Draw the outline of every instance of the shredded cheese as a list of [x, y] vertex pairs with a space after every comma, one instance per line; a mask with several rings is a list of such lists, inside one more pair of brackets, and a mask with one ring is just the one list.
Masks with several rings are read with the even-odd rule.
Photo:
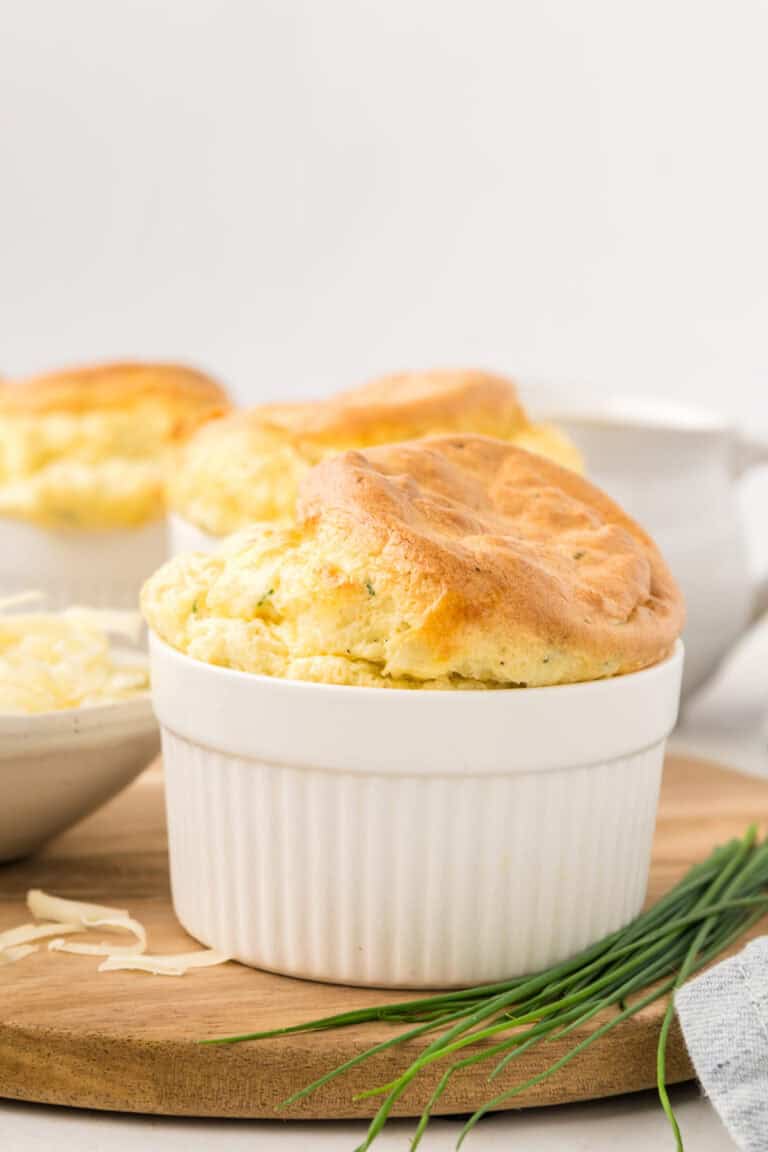
[[[135, 942], [132, 946], [90, 945], [67, 945], [65, 941], [55, 941], [48, 947], [52, 950], [79, 952], [83, 949], [89, 949], [82, 954], [107, 955], [111, 953], [124, 954], [135, 954], [145, 951], [147, 941], [144, 926], [132, 918], [126, 910], [56, 897], [39, 890], [30, 890], [27, 895], [27, 905], [34, 916], [55, 921], [61, 924], [74, 924], [86, 929], [100, 927], [134, 934]], [[100, 953], [91, 950], [97, 947], [104, 948]], [[58, 944], [54, 950], [53, 943]]]
[[4, 949], [0, 949], [0, 966], [4, 966], [17, 962], [38, 951], [38, 945], [20, 945]]
[[138, 941], [132, 945], [122, 946], [111, 944], [107, 942], [102, 942], [98, 944], [92, 944], [85, 942], [71, 942], [58, 937], [51, 940], [48, 945], [48, 950], [54, 952], [63, 952], [75, 955], [94, 956], [103, 956], [132, 957], [140, 955], [146, 945]]
[[79, 932], [83, 930], [81, 926], [73, 923], [53, 922], [55, 923], [35, 924], [27, 923], [0, 933], [0, 951], [19, 945], [24, 945], [36, 940], [54, 936], [61, 936], [65, 933]]
[[128, 919], [130, 913], [126, 910], [58, 897], [37, 889], [27, 891], [26, 903], [33, 916], [38, 919], [46, 919], [63, 923], [82, 923], [86, 920], [110, 918]]
[[148, 661], [140, 652], [123, 655], [111, 651], [110, 635], [136, 643], [141, 635], [142, 623], [139, 613], [72, 607], [60, 612], [14, 611], [38, 597], [36, 593], [26, 593], [0, 600], [0, 713], [36, 713], [62, 710], [125, 699], [147, 691], [149, 686]]
[[191, 968], [209, 967], [229, 962], [232, 958], [212, 949], [208, 949], [194, 952], [171, 955], [142, 955], [126, 956], [110, 955], [99, 966], [99, 972], [127, 970], [141, 971], [156, 975], [173, 976], [182, 976]]
[[[0, 966], [14, 963], [37, 951], [39, 947], [31, 941], [52, 937], [48, 945], [48, 951], [105, 958], [98, 968], [100, 972], [132, 970], [167, 976], [182, 976], [190, 969], [224, 964], [232, 958], [213, 949], [170, 955], [146, 955], [147, 938], [144, 926], [132, 917], [127, 910], [58, 897], [40, 890], [30, 890], [27, 894], [27, 905], [32, 915], [43, 923], [27, 923], [0, 933]], [[133, 934], [134, 941], [128, 945], [64, 940], [64, 935], [102, 928]]]

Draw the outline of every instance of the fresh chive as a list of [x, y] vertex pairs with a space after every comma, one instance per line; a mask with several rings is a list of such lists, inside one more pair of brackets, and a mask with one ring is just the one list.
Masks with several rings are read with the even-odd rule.
[[[616, 1010], [541, 1072], [489, 1098], [467, 1120], [459, 1136], [457, 1148], [487, 1112], [551, 1077], [603, 1036], [653, 1002], [669, 997], [658, 1040], [657, 1077], [659, 1098], [670, 1124], [678, 1152], [683, 1149], [683, 1140], [666, 1090], [666, 1049], [674, 1011], [674, 992], [694, 973], [714, 959], [768, 913], [768, 840], [759, 842], [753, 826], [743, 836], [717, 848], [708, 859], [690, 869], [686, 876], [651, 908], [572, 959], [531, 976], [394, 1003], [355, 1010], [280, 1029], [204, 1040], [204, 1044], [229, 1044], [307, 1032], [332, 1030], [379, 1020], [406, 1025], [405, 1030], [360, 1053], [293, 1094], [280, 1108], [288, 1107], [384, 1050], [425, 1037], [425, 1047], [392, 1082], [361, 1092], [355, 1099], [383, 1098], [358, 1152], [366, 1152], [384, 1128], [394, 1107], [408, 1087], [428, 1066], [446, 1063], [441, 1077], [418, 1121], [410, 1148], [417, 1149], [434, 1111], [456, 1071], [495, 1059], [489, 1080], [494, 1080], [514, 1059], [538, 1045], [568, 1036], [611, 1008]], [[476, 1052], [478, 1041], [494, 1041]]]

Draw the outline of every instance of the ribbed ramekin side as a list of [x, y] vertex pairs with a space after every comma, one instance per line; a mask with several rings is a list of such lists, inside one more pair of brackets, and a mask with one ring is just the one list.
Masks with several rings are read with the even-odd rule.
[[178, 918], [191, 934], [249, 964], [300, 976], [346, 983], [408, 987], [472, 984], [506, 978], [560, 961], [627, 922], [639, 910], [645, 893], [664, 743], [619, 760], [577, 769], [490, 776], [418, 776], [319, 771], [310, 767], [286, 767], [220, 754], [163, 731], [163, 736], [173, 895]]

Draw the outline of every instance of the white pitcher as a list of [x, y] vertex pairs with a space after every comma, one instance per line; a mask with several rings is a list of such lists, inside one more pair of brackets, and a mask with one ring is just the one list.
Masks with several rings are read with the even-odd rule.
[[[683, 690], [689, 694], [706, 680], [737, 639], [768, 606], [768, 579], [756, 587], [749, 570], [745, 532], [737, 499], [739, 478], [752, 467], [768, 464], [768, 443], [748, 441], [725, 422], [708, 414], [623, 399], [595, 401], [588, 407], [576, 407], [574, 401], [547, 397], [536, 387], [523, 390], [529, 411], [555, 421], [569, 433], [585, 456], [588, 475], [647, 529], [659, 545], [683, 591], [687, 603], [686, 656]], [[768, 534], [768, 513], [764, 525]]]

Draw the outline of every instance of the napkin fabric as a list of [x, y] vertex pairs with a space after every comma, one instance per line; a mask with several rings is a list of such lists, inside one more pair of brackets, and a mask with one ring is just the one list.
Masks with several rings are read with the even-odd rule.
[[701, 1084], [736, 1144], [744, 1152], [768, 1152], [768, 937], [761, 937], [748, 944], [742, 952], [710, 969], [686, 984], [675, 995], [675, 1005], [690, 1056]]

